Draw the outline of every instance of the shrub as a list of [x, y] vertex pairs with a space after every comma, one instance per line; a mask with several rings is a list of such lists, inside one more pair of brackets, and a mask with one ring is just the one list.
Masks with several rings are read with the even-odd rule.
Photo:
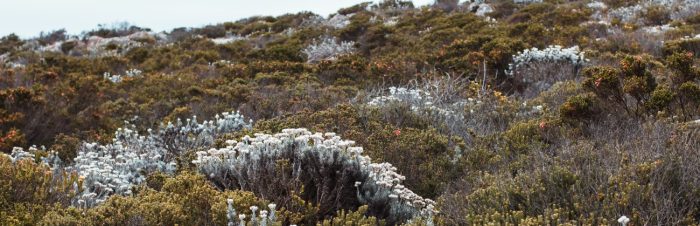
[[359, 55], [355, 54], [339, 56], [337, 60], [327, 60], [321, 61], [318, 65], [317, 71], [319, 79], [326, 84], [331, 84], [340, 79], [348, 79], [356, 83], [370, 83], [374, 81], [368, 74], [368, 63], [366, 59]]
[[316, 63], [325, 60], [335, 60], [338, 56], [352, 53], [354, 50], [354, 42], [339, 42], [334, 39], [336, 38], [325, 37], [316, 43], [310, 45], [303, 49], [303, 53], [307, 56], [307, 62], [312, 63]]
[[227, 199], [231, 199], [233, 208], [242, 214], [250, 215], [249, 207], [254, 206], [264, 207], [268, 202], [263, 200], [248, 192], [238, 191], [229, 191], [221, 192], [207, 182], [204, 177], [192, 173], [184, 172], [173, 178], [167, 178], [161, 190], [157, 191], [146, 188], [133, 197], [126, 197], [114, 196], [110, 198], [102, 205], [86, 210], [83, 217], [91, 224], [126, 225], [211, 225], [224, 225], [227, 221]]
[[[0, 224], [5, 224], [9, 225], [16, 224], [31, 225], [37, 222], [52, 208], [61, 208], [70, 205], [71, 201], [71, 197], [79, 192], [74, 185], [74, 183], [79, 183], [78, 175], [55, 168], [51, 168], [43, 163], [36, 163], [32, 156], [19, 156], [20, 153], [16, 150], [12, 157], [0, 153], [0, 169], [3, 173], [0, 177], [0, 204]], [[55, 205], [59, 207], [52, 207]]]
[[[305, 60], [301, 54], [301, 47], [292, 45], [272, 45], [265, 48], [254, 50], [248, 53], [246, 57], [252, 59], [270, 61], [277, 61], [302, 62]], [[213, 59], [209, 61], [210, 63], [216, 59]]]
[[649, 100], [646, 107], [652, 111], [662, 111], [669, 108], [671, 104], [675, 98], [675, 94], [666, 87], [660, 86], [653, 91]]
[[593, 95], [587, 94], [583, 94], [568, 98], [566, 102], [560, 107], [560, 113], [562, 117], [568, 120], [578, 121], [579, 120], [589, 120], [594, 118], [598, 112], [597, 101], [595, 100]]
[[594, 92], [597, 96], [605, 98], [613, 98], [618, 100], [622, 100], [621, 83], [618, 77], [620, 71], [617, 69], [609, 67], [593, 67], [584, 69], [583, 73], [587, 78], [583, 83], [586, 88]]
[[217, 25], [209, 25], [195, 31], [199, 34], [209, 38], [218, 38], [223, 37], [226, 35], [226, 31], [224, 27], [225, 26]]
[[579, 68], [581, 68], [587, 60], [584, 56], [584, 52], [580, 51], [578, 46], [567, 48], [563, 48], [560, 46], [550, 46], [543, 50], [535, 48], [525, 50], [513, 56], [513, 63], [509, 65], [509, 69], [508, 73], [514, 77], [517, 81], [523, 83], [524, 89], [519, 91], [526, 97], [533, 97], [542, 91], [547, 89], [557, 82], [569, 79], [573, 79], [577, 76]]
[[[197, 152], [197, 158], [192, 162], [213, 182], [225, 188], [234, 188], [252, 191], [272, 198], [280, 203], [287, 203], [291, 194], [279, 194], [279, 190], [292, 191], [300, 191], [302, 196], [321, 208], [320, 216], [325, 216], [339, 209], [353, 208], [361, 202], [369, 205], [371, 214], [380, 216], [392, 222], [400, 222], [416, 216], [429, 217], [434, 213], [432, 200], [422, 198], [401, 184], [405, 177], [396, 173], [396, 168], [388, 163], [372, 163], [369, 157], [362, 155], [363, 148], [353, 146], [353, 141], [342, 140], [333, 133], [311, 133], [305, 129], [286, 129], [276, 135], [258, 134], [254, 137], [245, 136], [240, 142], [229, 140], [226, 148]], [[270, 187], [271, 184], [277, 184], [283, 187]]]
[[663, 52], [666, 57], [675, 53], [679, 53], [690, 52], [696, 55], [700, 54], [700, 38], [694, 37], [693, 38], [687, 37], [689, 38], [684, 38], [676, 40], [671, 40], [664, 43], [663, 48]]
[[24, 134], [20, 131], [15, 128], [11, 128], [6, 132], [4, 132], [0, 131], [0, 151], [3, 152], [8, 152], [14, 147], [21, 146], [25, 146], [26, 144], [26, 139]]
[[[644, 55], [640, 56], [632, 56], [626, 55], [620, 62], [620, 69], [605, 67], [595, 67], [585, 69], [583, 73], [587, 78], [584, 82], [584, 87], [604, 100], [609, 100], [626, 111], [626, 113], [637, 117], [642, 116], [645, 111], [644, 105], [649, 99], [657, 85], [654, 77], [650, 71], [653, 65], [649, 56]], [[628, 100], [627, 95], [633, 98], [633, 100]]]
[[60, 159], [65, 163], [70, 164], [77, 155], [77, 151], [80, 145], [80, 141], [78, 138], [61, 133], [54, 138], [54, 144], [48, 149], [56, 152], [59, 159]]
[[1, 38], [0, 39], [0, 55], [8, 52], [20, 46], [24, 43], [18, 36], [13, 33]]
[[698, 111], [700, 107], [700, 86], [695, 83], [689, 82], [681, 84], [676, 95], [679, 97], [679, 101], [681, 106], [682, 114], [684, 115], [684, 119], [688, 120], [693, 118], [693, 117], [698, 115]]
[[361, 206], [355, 211], [348, 211], [342, 210], [338, 212], [336, 216], [329, 220], [325, 220], [318, 225], [326, 226], [339, 225], [384, 225], [385, 223], [376, 219], [375, 217], [367, 217], [366, 214], [368, 207], [366, 206]]
[[700, 69], [693, 66], [693, 54], [689, 52], [684, 53], [674, 53], [666, 58], [666, 63], [670, 69], [672, 69], [674, 73], [672, 79], [675, 84], [681, 84], [694, 79], [700, 76]]
[[645, 19], [646, 20], [646, 24], [653, 25], [662, 25], [667, 24], [670, 20], [671, 22], [670, 14], [665, 7], [659, 6], [660, 5], [655, 5], [653, 6], [647, 7], [643, 13], [642, 11], [641, 17]]

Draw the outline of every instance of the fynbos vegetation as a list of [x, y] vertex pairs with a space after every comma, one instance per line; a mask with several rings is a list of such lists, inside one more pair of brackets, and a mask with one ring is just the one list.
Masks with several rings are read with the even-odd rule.
[[164, 33], [126, 24], [69, 35], [61, 29], [26, 40], [11, 34], [0, 40], [0, 225], [537, 225], [697, 225], [700, 221], [700, 30], [700, 0], [611, 1], [489, 0], [460, 1], [442, 0], [419, 7], [409, 1], [387, 0], [349, 6], [327, 16], [307, 12], [277, 16], [260, 16], [197, 28], [179, 28]]

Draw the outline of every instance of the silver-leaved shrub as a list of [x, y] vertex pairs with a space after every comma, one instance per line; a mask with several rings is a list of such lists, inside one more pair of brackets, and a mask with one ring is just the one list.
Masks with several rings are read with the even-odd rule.
[[[362, 154], [364, 148], [354, 146], [355, 141], [345, 140], [333, 133], [313, 133], [305, 129], [283, 129], [281, 133], [272, 135], [259, 133], [253, 137], [245, 136], [240, 141], [230, 140], [226, 141], [227, 147], [196, 152], [197, 156], [193, 162], [203, 174], [208, 175], [210, 180], [216, 184], [229, 189], [241, 189], [251, 191], [274, 200], [277, 189], [269, 190], [276, 184], [300, 182], [303, 189], [315, 194], [310, 197], [323, 210], [329, 209], [331, 213], [349, 203], [360, 203], [368, 205], [372, 214], [386, 214], [387, 220], [395, 222], [403, 221], [416, 217], [431, 219], [435, 212], [433, 200], [423, 198], [401, 184], [405, 177], [397, 173], [395, 168], [389, 163], [373, 163], [369, 157]], [[291, 172], [279, 175], [274, 172], [281, 172], [279, 161], [287, 161]], [[285, 181], [282, 177], [291, 178]], [[271, 179], [277, 180], [274, 184]]]
[[76, 170], [83, 180], [82, 185], [82, 192], [75, 200], [76, 205], [86, 207], [94, 206], [106, 200], [110, 195], [117, 194], [127, 195], [131, 193], [131, 187], [144, 182], [148, 173], [157, 172], [173, 173], [176, 169], [176, 158], [186, 151], [195, 149], [208, 148], [212, 146], [215, 138], [221, 134], [235, 131], [250, 127], [251, 123], [244, 120], [243, 116], [235, 112], [226, 112], [221, 115], [217, 115], [214, 120], [200, 122], [194, 117], [183, 122], [179, 119], [175, 124], [169, 123], [161, 126], [156, 130], [149, 129], [147, 135], [140, 135], [133, 126], [128, 125], [117, 130], [111, 144], [82, 143], [73, 165], [66, 168]]

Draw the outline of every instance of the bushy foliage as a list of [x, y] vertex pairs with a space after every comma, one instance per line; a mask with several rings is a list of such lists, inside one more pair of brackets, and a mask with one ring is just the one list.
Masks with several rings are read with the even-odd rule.
[[0, 225], [321, 225], [609, 225], [626, 215], [630, 225], [694, 225], [700, 221], [698, 192], [700, 136], [699, 1], [695, 0], [513, 1], [440, 1], [420, 8], [407, 1], [388, 0], [351, 5], [325, 17], [308, 12], [271, 16], [258, 16], [196, 28], [178, 28], [164, 33], [126, 24], [104, 25], [80, 35], [68, 35], [63, 29], [26, 39], [11, 34], [0, 39], [0, 152], [0, 221]]
[[52, 168], [47, 165], [40, 163], [36, 163], [33, 154], [16, 149], [14, 149], [12, 156], [0, 155], [0, 168], [3, 173], [0, 177], [2, 184], [0, 187], [0, 224], [9, 225], [31, 224], [40, 220], [50, 211], [68, 206], [71, 202], [71, 197], [81, 192], [74, 187], [74, 183], [78, 183], [79, 179], [77, 174], [64, 171], [58, 168]]
[[583, 74], [587, 77], [584, 82], [584, 86], [599, 97], [607, 101], [611, 101], [623, 109], [628, 114], [635, 116], [642, 116], [647, 109], [643, 107], [648, 101], [657, 86], [656, 80], [652, 74], [651, 70], [653, 63], [648, 56], [624, 56], [620, 62], [620, 69], [607, 67], [602, 67], [586, 68]]
[[306, 47], [303, 52], [307, 57], [307, 61], [311, 63], [315, 63], [324, 60], [334, 60], [340, 55], [353, 53], [354, 49], [354, 42], [342, 42], [338, 43], [334, 38], [326, 37], [313, 44]]
[[581, 119], [585, 120], [594, 118], [596, 113], [597, 113], [595, 108], [597, 104], [595, 99], [593, 99], [592, 95], [578, 95], [569, 98], [560, 108], [560, 113], [564, 118], [571, 119]]
[[[289, 200], [290, 194], [282, 194], [281, 198], [273, 195], [281, 190], [304, 190], [301, 195], [310, 199], [323, 210], [320, 214], [332, 213], [339, 209], [348, 208], [346, 205], [358, 202], [370, 205], [370, 213], [381, 216], [395, 222], [418, 216], [429, 218], [435, 213], [432, 200], [422, 198], [401, 184], [405, 177], [396, 173], [396, 168], [388, 163], [372, 163], [370, 157], [362, 155], [363, 147], [353, 147], [354, 141], [344, 140], [332, 133], [312, 133], [304, 129], [285, 129], [280, 133], [272, 135], [258, 134], [254, 137], [244, 137], [241, 141], [227, 140], [225, 148], [197, 152], [197, 158], [192, 162], [216, 184], [228, 189], [234, 188], [253, 191], [280, 201]], [[287, 188], [269, 187], [270, 184], [278, 184]], [[352, 197], [355, 192], [357, 197]]]
[[240, 130], [250, 126], [240, 115], [234, 112], [224, 112], [221, 117], [217, 114], [215, 120], [198, 123], [196, 117], [187, 120], [186, 125], [178, 119], [176, 124], [169, 123], [161, 126], [157, 131], [148, 130], [149, 135], [141, 136], [131, 128], [127, 127], [118, 129], [111, 144], [101, 145], [94, 143], [86, 143], [82, 144], [77, 155], [73, 161], [75, 165], [70, 167], [75, 168], [84, 180], [82, 184], [84, 190], [82, 195], [76, 198], [77, 206], [88, 207], [104, 202], [111, 194], [123, 194], [128, 195], [132, 193], [131, 187], [145, 181], [145, 176], [155, 172], [174, 173], [176, 169], [176, 161], [186, 150], [190, 150], [210, 147], [218, 134]]
[[525, 96], [530, 97], [534, 96], [540, 92], [547, 89], [556, 82], [575, 78], [579, 70], [587, 61], [584, 55], [584, 52], [580, 51], [578, 46], [574, 46], [569, 48], [563, 48], [560, 46], [550, 46], [542, 50], [537, 48], [527, 49], [513, 56], [513, 62], [509, 67], [509, 74], [513, 76], [524, 85], [527, 89], [521, 91]]

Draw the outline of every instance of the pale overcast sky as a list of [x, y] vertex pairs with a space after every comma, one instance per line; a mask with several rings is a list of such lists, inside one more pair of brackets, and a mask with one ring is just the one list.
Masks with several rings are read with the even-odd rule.
[[[0, 11], [0, 36], [14, 33], [24, 38], [38, 36], [41, 31], [51, 31], [64, 28], [71, 34], [78, 34], [84, 31], [96, 28], [98, 24], [112, 24], [125, 21], [137, 26], [150, 28], [155, 31], [170, 30], [177, 27], [195, 27], [229, 21], [235, 21], [239, 19], [257, 15], [279, 15], [304, 11], [310, 11], [323, 16], [336, 12], [340, 8], [349, 6], [369, 0], [240, 0], [95, 0], [2, 0]], [[418, 6], [434, 2], [434, 0], [414, 0], [414, 5]]]

